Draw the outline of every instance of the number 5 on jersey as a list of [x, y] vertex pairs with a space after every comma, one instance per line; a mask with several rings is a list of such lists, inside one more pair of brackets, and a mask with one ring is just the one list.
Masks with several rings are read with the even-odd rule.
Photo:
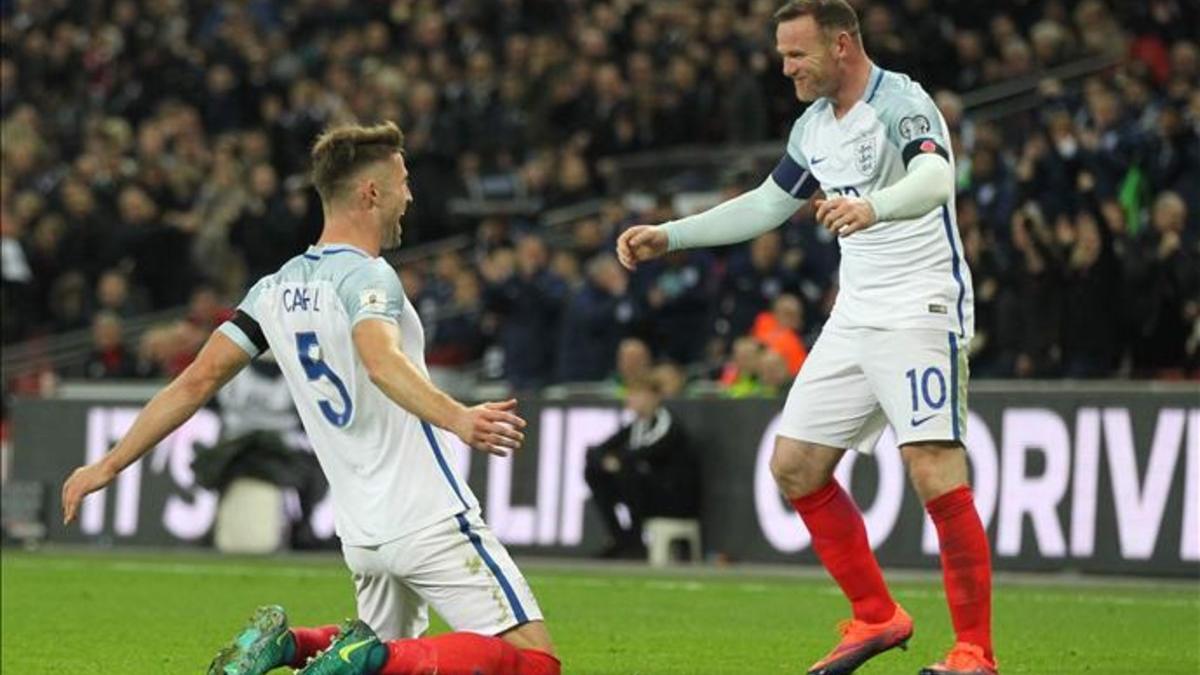
[[318, 405], [325, 418], [336, 427], [344, 427], [350, 420], [353, 410], [353, 405], [345, 386], [339, 377], [322, 358], [320, 347], [316, 332], [296, 332], [296, 346], [299, 359], [310, 383], [326, 378], [335, 386], [341, 398], [341, 412], [336, 411], [327, 399], [318, 400]]

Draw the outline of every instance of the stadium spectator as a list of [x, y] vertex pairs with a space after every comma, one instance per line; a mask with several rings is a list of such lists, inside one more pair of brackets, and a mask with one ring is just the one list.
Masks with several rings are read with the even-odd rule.
[[91, 186], [80, 177], [68, 176], [57, 190], [63, 209], [63, 215], [68, 229], [63, 241], [56, 251], [62, 266], [59, 271], [67, 269], [80, 269], [91, 279], [97, 278], [105, 265], [117, 261], [120, 253], [116, 228], [111, 215], [97, 203], [96, 193]]
[[1183, 375], [1186, 340], [1200, 311], [1200, 265], [1194, 249], [1184, 243], [1183, 235], [1186, 207], [1181, 198], [1173, 192], [1163, 192], [1155, 201], [1150, 225], [1130, 246], [1125, 261], [1125, 274], [1134, 302], [1132, 358], [1134, 372], [1140, 377], [1179, 377]]
[[[67, 225], [63, 216], [55, 211], [43, 215], [38, 219], [32, 233], [23, 248], [28, 257], [28, 261], [33, 277], [33, 285], [25, 299], [32, 306], [22, 329], [27, 334], [45, 323], [49, 313], [48, 296], [51, 283], [61, 275], [66, 265], [62, 255], [67, 234]], [[15, 303], [6, 307], [17, 307]]]
[[713, 129], [707, 134], [712, 140], [730, 143], [749, 143], [765, 140], [767, 136], [767, 106], [761, 83], [755, 77], [745, 77], [746, 65], [742, 56], [734, 46], [726, 46], [716, 53], [713, 65], [714, 95], [717, 102], [717, 113], [713, 118]]
[[759, 396], [775, 398], [785, 396], [791, 385], [794, 376], [785, 357], [780, 353], [770, 349], [760, 352], [757, 369], [759, 388]]
[[973, 200], [983, 221], [997, 227], [1006, 222], [1007, 214], [1012, 214], [1016, 197], [1012, 179], [1004, 165], [991, 148], [979, 146], [970, 156], [970, 184], [966, 192]]
[[156, 378], [165, 377], [171, 370], [171, 348], [172, 332], [169, 325], [154, 326], [142, 333], [138, 343], [136, 371], [139, 377], [146, 378]]
[[1061, 306], [1061, 288], [1057, 281], [1058, 263], [1054, 258], [1058, 253], [1052, 243], [1052, 234], [1040, 210], [1031, 205], [1012, 215], [1012, 244], [1015, 260], [1003, 287], [1003, 294], [998, 303], [996, 324], [998, 328], [996, 337], [1001, 354], [1001, 376], [1024, 378], [1052, 376], [1061, 365], [1061, 353], [1056, 340]]
[[193, 289], [190, 297], [186, 320], [206, 333], [228, 320], [234, 314], [234, 310], [223, 301], [216, 286], [208, 283], [203, 283]]
[[1113, 234], [1099, 222], [1100, 214], [1086, 209], [1076, 217], [1075, 222], [1064, 230], [1063, 303], [1061, 341], [1064, 362], [1063, 376], [1073, 378], [1109, 377], [1116, 371], [1118, 351], [1117, 347], [1121, 322], [1112, 320], [1111, 305], [1120, 296], [1118, 262], [1113, 249]]
[[669, 361], [659, 363], [653, 367], [650, 377], [661, 396], [666, 399], [678, 398], [684, 395], [688, 384], [687, 374], [678, 364]]
[[427, 363], [431, 369], [463, 366], [474, 362], [481, 354], [484, 337], [481, 327], [482, 319], [482, 306], [480, 284], [474, 275], [461, 269], [454, 277], [452, 284], [452, 295], [449, 301], [440, 308], [427, 335]]
[[567, 250], [559, 250], [554, 252], [551, 263], [551, 271], [565, 283], [568, 294], [578, 291], [585, 281], [579, 259], [575, 254]]
[[279, 188], [279, 178], [276, 169], [269, 163], [263, 162], [254, 166], [249, 173], [250, 193], [243, 208], [238, 215], [229, 225], [228, 243], [240, 254], [247, 279], [257, 279], [276, 269], [305, 245], [301, 240], [294, 221], [288, 217], [283, 195]]
[[409, 114], [405, 127], [406, 143], [406, 156], [412, 175], [414, 193], [433, 197], [414, 201], [406, 218], [405, 227], [408, 239], [425, 240], [452, 234], [445, 229], [448, 222], [445, 200], [436, 196], [451, 194], [456, 183], [456, 157], [459, 151], [460, 140], [456, 132], [456, 117], [444, 111], [440, 93], [434, 84], [426, 80], [420, 80], [412, 84], [407, 94]]
[[619, 343], [616, 355], [615, 376], [618, 386], [623, 390], [629, 382], [652, 377], [653, 369], [653, 358], [650, 349], [644, 341], [638, 338], [625, 338]]
[[18, 221], [0, 208], [0, 256], [2, 256], [3, 288], [3, 343], [10, 343], [23, 337], [33, 309], [29, 301], [32, 297], [35, 279], [21, 239], [22, 232]]
[[506, 378], [517, 389], [535, 388], [550, 382], [555, 362], [555, 329], [564, 299], [565, 284], [548, 269], [548, 253], [544, 240], [534, 235], [527, 235], [518, 242], [515, 254], [509, 249], [496, 250], [487, 265], [481, 265], [481, 271], [488, 284], [484, 290], [485, 305], [489, 311], [499, 316], [498, 342], [504, 353]]
[[596, 255], [607, 251], [611, 242], [606, 235], [605, 227], [598, 218], [588, 217], [575, 223], [571, 230], [571, 239], [570, 244], [572, 254], [581, 260], [588, 260]]
[[975, 308], [976, 334], [970, 346], [972, 375], [985, 378], [1002, 376], [1001, 354], [997, 308], [1004, 284], [1002, 264], [997, 250], [994, 231], [981, 223], [973, 200], [961, 196], [957, 203], [958, 219], [963, 238], [964, 256], [972, 272], [975, 288]]
[[50, 320], [56, 332], [64, 332], [85, 329], [89, 323], [89, 286], [83, 274], [74, 271], [58, 276], [49, 292], [49, 308]]
[[143, 334], [139, 343], [137, 361], [137, 372], [140, 377], [149, 378], [174, 378], [186, 368], [192, 361], [211, 330], [189, 320], [178, 320], [153, 326]]
[[622, 339], [630, 335], [642, 312], [630, 291], [628, 275], [611, 254], [602, 254], [591, 259], [587, 265], [587, 281], [571, 297], [565, 305], [558, 348], [557, 380], [567, 382], [599, 381], [608, 378]]
[[[1175, 191], [1184, 198], [1188, 211], [1194, 213], [1200, 210], [1200, 190], [1195, 186], [1200, 185], [1200, 140], [1197, 133], [1200, 114], [1200, 89], [1193, 93], [1192, 125], [1189, 129], [1187, 118], [1181, 108], [1181, 102], [1168, 104], [1162, 107], [1157, 122], [1153, 124], [1153, 134], [1146, 152], [1148, 181], [1159, 189]], [[1188, 238], [1195, 240], [1200, 233], [1200, 221], [1193, 218], [1188, 231]], [[1144, 87], [1141, 91], [1149, 92], [1148, 88]]]
[[793, 376], [798, 373], [807, 355], [807, 349], [802, 339], [804, 322], [803, 306], [796, 296], [786, 293], [778, 296], [773, 300], [770, 311], [759, 313], [749, 333], [766, 347], [767, 351], [777, 354], [782, 358], [788, 374]]
[[126, 347], [123, 339], [121, 317], [110, 311], [100, 311], [95, 314], [92, 321], [92, 347], [83, 368], [83, 375], [88, 379], [123, 379], [133, 377], [136, 373], [136, 358]]
[[121, 255], [132, 267], [135, 278], [149, 292], [152, 306], [157, 310], [181, 305], [189, 295], [195, 278], [191, 260], [193, 233], [183, 228], [162, 221], [159, 207], [142, 187], [131, 184], [121, 189], [118, 199], [120, 248]]
[[749, 244], [748, 254], [731, 260], [719, 294], [718, 314], [728, 325], [728, 334], [736, 336], [747, 333], [758, 315], [769, 308], [772, 301], [782, 293], [799, 291], [798, 282], [794, 274], [785, 266], [783, 258], [782, 238], [779, 232], [773, 230], [762, 235]]
[[725, 395], [734, 398], [758, 397], [762, 393], [759, 381], [759, 364], [763, 347], [758, 340], [750, 336], [742, 336], [735, 340], [732, 347], [730, 360], [723, 366], [718, 381]]
[[128, 276], [117, 269], [110, 269], [101, 274], [97, 283], [95, 302], [98, 311], [106, 311], [114, 313], [120, 318], [127, 319], [144, 314], [148, 306], [144, 298], [140, 297], [130, 286]]
[[453, 251], [447, 251], [438, 255], [433, 261], [431, 270], [422, 270], [423, 279], [416, 291], [414, 301], [419, 313], [429, 322], [435, 317], [441, 314], [443, 308], [451, 302], [454, 295], [456, 278], [464, 271], [464, 264], [460, 255]]
[[[635, 415], [635, 419], [603, 442], [588, 449], [585, 466], [585, 479], [592, 493], [592, 500], [608, 534], [608, 542], [598, 557], [644, 559], [646, 550], [642, 540], [642, 527], [645, 519], [655, 517], [695, 518], [699, 511], [699, 474], [696, 463], [689, 452], [687, 435], [680, 424], [662, 404], [662, 393], [653, 379], [637, 379], [628, 383], [625, 394], [626, 405]], [[624, 527], [617, 514], [617, 504], [624, 504], [628, 511], [629, 525]]]
[[652, 320], [653, 330], [649, 338], [666, 358], [688, 364], [697, 361], [700, 356], [709, 333], [711, 286], [708, 282], [706, 272], [713, 264], [704, 253], [680, 252], [667, 257], [660, 263], [647, 266], [637, 274], [642, 277], [639, 292], [645, 299], [645, 308]]

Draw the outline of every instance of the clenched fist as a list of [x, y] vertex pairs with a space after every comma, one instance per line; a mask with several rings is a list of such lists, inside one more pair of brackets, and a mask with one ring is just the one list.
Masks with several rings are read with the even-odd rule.
[[664, 255], [668, 249], [668, 236], [666, 231], [659, 226], [643, 225], [634, 225], [621, 234], [617, 243], [617, 252], [618, 258], [622, 265], [631, 271], [636, 269], [637, 263], [654, 259]]

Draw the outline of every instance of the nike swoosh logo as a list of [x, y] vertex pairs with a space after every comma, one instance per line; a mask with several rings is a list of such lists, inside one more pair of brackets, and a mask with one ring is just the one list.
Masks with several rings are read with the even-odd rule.
[[373, 640], [367, 639], [346, 646], [340, 649], [338, 653], [340, 658], [347, 663], [351, 663], [349, 656], [355, 651], [366, 645], [370, 644]]
[[936, 417], [936, 413], [922, 418], [913, 418], [910, 420], [911, 426], [916, 427], [921, 425], [933, 418]]
[[810, 160], [810, 164], [814, 166], [822, 162], [827, 158], [825, 157], [821, 157], [823, 158], [813, 158]]

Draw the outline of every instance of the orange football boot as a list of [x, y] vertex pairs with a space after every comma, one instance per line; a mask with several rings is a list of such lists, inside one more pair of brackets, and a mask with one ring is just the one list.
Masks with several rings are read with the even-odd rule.
[[957, 642], [944, 659], [919, 671], [919, 675], [998, 675], [998, 667], [996, 662], [985, 657], [983, 648], [970, 643]]
[[840, 622], [838, 628], [843, 638], [832, 651], [808, 669], [808, 675], [848, 675], [874, 656], [896, 647], [905, 648], [913, 633], [913, 622], [910, 616], [897, 604], [895, 612], [890, 620], [873, 624], [853, 619]]

